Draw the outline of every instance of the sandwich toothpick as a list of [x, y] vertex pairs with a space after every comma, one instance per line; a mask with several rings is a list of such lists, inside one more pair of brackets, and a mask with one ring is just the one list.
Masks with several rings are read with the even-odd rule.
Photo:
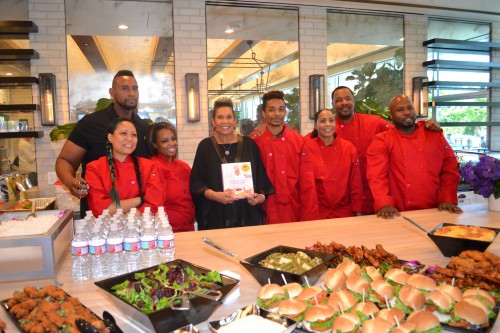
[[453, 287], [455, 283], [455, 277], [452, 278], [452, 282], [451, 286]]
[[304, 276], [304, 278], [306, 282], [307, 287], [311, 287], [310, 286], [307, 276]]
[[287, 284], [287, 281], [284, 275], [285, 274], [281, 274], [281, 276], [285, 284]]
[[316, 304], [316, 305], [320, 305], [319, 304], [316, 294], [314, 297]]
[[268, 284], [271, 284], [271, 281], [269, 277], [268, 280]]
[[365, 303], [365, 288], [363, 288], [362, 291], [362, 302]]
[[385, 302], [388, 310], [389, 308], [390, 310], [390, 305], [388, 300], [386, 295], [385, 297], [384, 295]]
[[375, 319], [373, 312], [372, 314], [371, 312], [370, 316], [372, 320]]
[[395, 314], [394, 319], [397, 325], [397, 327], [400, 327], [400, 323], [396, 315]]
[[342, 315], [344, 314], [342, 304], [339, 302], [338, 301], [338, 306]]

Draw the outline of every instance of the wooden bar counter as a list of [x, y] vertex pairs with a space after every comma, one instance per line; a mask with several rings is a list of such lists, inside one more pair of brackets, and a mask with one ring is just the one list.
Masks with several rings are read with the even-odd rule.
[[[176, 257], [210, 269], [221, 271], [229, 271], [240, 276], [240, 284], [228, 297], [224, 303], [213, 314], [209, 320], [216, 320], [254, 302], [260, 285], [237, 261], [202, 242], [202, 237], [207, 237], [238, 254], [243, 259], [278, 245], [283, 245], [301, 248], [319, 241], [327, 244], [333, 241], [346, 245], [364, 245], [371, 249], [377, 244], [381, 244], [387, 250], [406, 260], [418, 260], [427, 265], [439, 264], [444, 266], [450, 260], [441, 254], [436, 246], [425, 233], [401, 217], [390, 220], [382, 220], [373, 215], [359, 217], [240, 228], [180, 233], [175, 233]], [[126, 332], [140, 332], [140, 330], [119, 311], [104, 293], [97, 288], [92, 281], [82, 282], [73, 282], [71, 276], [71, 256], [69, 250], [58, 269], [57, 278], [63, 285], [63, 289], [71, 295], [79, 298], [81, 302], [101, 317], [103, 310], [111, 312], [117, 320], [120, 327]], [[431, 230], [443, 222], [493, 227], [500, 228], [500, 212], [489, 211], [486, 204], [463, 205], [464, 213], [459, 215], [441, 212], [436, 209], [407, 212], [403, 213], [427, 229]], [[15, 290], [20, 290], [27, 285], [41, 286], [54, 283], [52, 280], [37, 280], [0, 283], [0, 299], [10, 298]], [[0, 318], [8, 324], [7, 333], [18, 331], [4, 311], [0, 309]], [[497, 238], [488, 250], [500, 256], [500, 239]], [[197, 326], [201, 332], [208, 332], [206, 322]], [[500, 331], [500, 322], [495, 327]]]

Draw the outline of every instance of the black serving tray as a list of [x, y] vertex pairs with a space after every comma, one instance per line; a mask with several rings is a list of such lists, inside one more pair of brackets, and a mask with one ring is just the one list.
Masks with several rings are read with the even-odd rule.
[[[128, 318], [135, 321], [147, 331], [165, 332], [169, 332], [191, 324], [197, 324], [207, 320], [210, 316], [239, 282], [240, 281], [225, 275], [221, 274], [223, 285], [218, 289], [222, 294], [221, 298], [217, 301], [202, 297], [196, 297], [190, 300], [190, 310], [178, 311], [167, 308], [148, 314], [144, 313], [118, 296], [113, 293], [112, 287], [125, 281], [133, 279], [135, 273], [156, 269], [156, 266], [151, 267], [104, 280], [95, 282], [104, 292]], [[179, 264], [182, 268], [189, 267], [197, 274], [206, 273], [212, 270], [178, 259], [164, 264], [170, 266]]]

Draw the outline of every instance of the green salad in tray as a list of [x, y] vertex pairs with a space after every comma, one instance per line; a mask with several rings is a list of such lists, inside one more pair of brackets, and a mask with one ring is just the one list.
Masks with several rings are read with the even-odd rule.
[[[143, 313], [148, 314], [168, 307], [172, 301], [186, 292], [199, 292], [203, 293], [219, 289], [223, 285], [220, 273], [216, 271], [212, 271], [202, 274], [196, 274], [194, 270], [189, 267], [183, 267], [177, 264], [173, 265], [160, 264], [149, 270], [135, 273], [132, 279], [128, 279], [112, 287], [113, 293], [135, 307], [141, 310]], [[188, 293], [188, 297], [193, 298], [197, 296]]]

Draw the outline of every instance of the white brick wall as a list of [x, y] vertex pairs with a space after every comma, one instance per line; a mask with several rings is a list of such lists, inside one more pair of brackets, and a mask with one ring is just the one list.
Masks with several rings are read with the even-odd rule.
[[418, 15], [411, 15], [409, 14], [404, 16], [404, 64], [404, 90], [405, 94], [411, 97], [412, 93], [412, 78], [418, 76], [427, 76], [426, 68], [421, 65], [427, 58], [427, 49], [422, 44], [427, 38], [427, 27], [428, 21], [426, 16]]
[[[490, 135], [490, 150], [495, 151], [500, 151], [500, 127], [492, 128]], [[494, 22], [492, 25], [491, 34], [491, 38], [492, 42], [500, 43], [500, 22]], [[491, 120], [493, 121], [500, 122], [500, 107], [495, 107], [497, 108], [492, 108], [492, 115]], [[492, 102], [500, 102], [500, 89], [491, 89]], [[492, 76], [491, 81], [500, 82], [500, 69], [496, 69], [492, 71]], [[495, 50], [497, 51], [492, 52], [492, 62], [500, 62], [500, 50]]]

